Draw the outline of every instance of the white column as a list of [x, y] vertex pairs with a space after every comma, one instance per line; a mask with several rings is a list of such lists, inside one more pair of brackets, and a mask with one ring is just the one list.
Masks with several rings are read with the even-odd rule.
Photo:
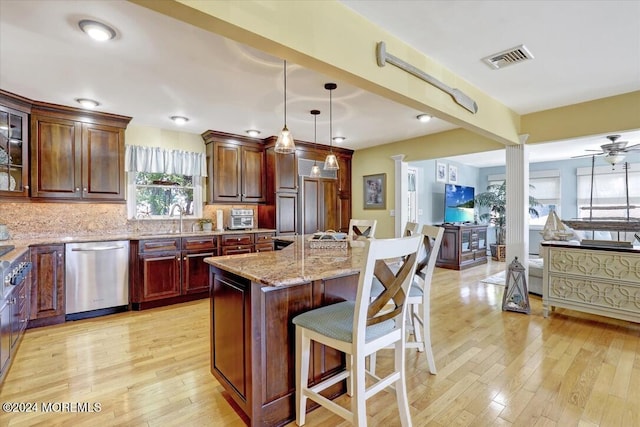
[[394, 225], [395, 237], [400, 237], [402, 233], [403, 224], [406, 223], [408, 214], [405, 204], [405, 199], [408, 192], [408, 181], [407, 177], [408, 173], [408, 166], [406, 162], [403, 162], [405, 155], [399, 155], [391, 156], [395, 163], [394, 173], [395, 177], [395, 189], [394, 206], [390, 206], [389, 209], [395, 210], [395, 218]]
[[507, 216], [506, 229], [506, 267], [516, 256], [526, 269], [529, 249], [529, 168], [528, 147], [525, 143], [529, 135], [520, 135], [521, 145], [506, 145], [506, 212]]

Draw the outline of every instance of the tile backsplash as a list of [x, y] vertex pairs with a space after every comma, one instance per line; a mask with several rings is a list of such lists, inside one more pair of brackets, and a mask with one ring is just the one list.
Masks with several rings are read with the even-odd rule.
[[[26, 239], [47, 236], [71, 236], [101, 234], [148, 233], [174, 232], [179, 230], [179, 219], [155, 220], [127, 220], [126, 204], [88, 203], [17, 203], [0, 201], [0, 224], [5, 224], [11, 239]], [[257, 206], [235, 205], [204, 205], [203, 217], [213, 219], [215, 229], [216, 213], [217, 209], [223, 210], [224, 220], [223, 227], [227, 226], [230, 208], [254, 209], [254, 220], [257, 225]], [[190, 231], [198, 227], [197, 220], [184, 219], [184, 231]]]

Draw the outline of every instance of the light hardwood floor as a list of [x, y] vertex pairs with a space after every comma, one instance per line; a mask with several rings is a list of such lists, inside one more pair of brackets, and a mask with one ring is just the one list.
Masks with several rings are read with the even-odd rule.
[[[436, 268], [432, 290], [432, 337], [438, 372], [435, 376], [429, 374], [424, 355], [411, 350], [407, 351], [408, 389], [414, 426], [470, 425], [475, 426], [640, 426], [640, 325], [559, 309], [548, 319], [543, 318], [540, 298], [531, 297], [532, 315], [500, 311], [503, 287], [481, 283], [480, 279], [504, 268], [505, 263], [494, 263], [460, 272]], [[66, 425], [71, 426], [244, 426], [244, 420], [229, 406], [228, 397], [209, 371], [209, 300], [138, 312], [130, 312], [27, 331], [15, 360], [0, 392], [0, 402], [77, 402], [100, 403], [101, 411], [93, 413], [0, 413], [0, 426]], [[394, 396], [383, 392], [368, 401], [369, 422], [373, 426], [399, 426]], [[339, 418], [319, 408], [306, 417], [308, 426], [348, 425]], [[382, 372], [392, 359], [381, 352], [378, 358], [378, 370]], [[338, 399], [347, 405], [347, 396]]]

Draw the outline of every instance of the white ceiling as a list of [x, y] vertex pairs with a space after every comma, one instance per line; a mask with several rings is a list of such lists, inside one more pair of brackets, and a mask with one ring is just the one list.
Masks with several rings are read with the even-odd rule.
[[[0, 88], [35, 100], [75, 106], [75, 98], [92, 98], [101, 102], [99, 110], [133, 117], [132, 124], [199, 133], [209, 129], [242, 135], [247, 129], [259, 129], [264, 137], [277, 134], [283, 123], [283, 73], [282, 60], [125, 1], [0, 0]], [[633, 91], [640, 89], [640, 1], [436, 1], [381, 1], [345, 0], [344, 4], [444, 65], [496, 99], [521, 114]], [[327, 81], [339, 83], [333, 94], [333, 135], [348, 138], [341, 146], [357, 149], [451, 129], [455, 126], [437, 119], [423, 125], [414, 118], [419, 112], [292, 63], [287, 66], [287, 123], [297, 140], [314, 141], [314, 127], [310, 109], [319, 109], [317, 142], [329, 144], [329, 95], [323, 86]], [[482, 57], [525, 43], [536, 59], [494, 71], [481, 62]], [[77, 26], [79, 19], [95, 19], [115, 27], [117, 39], [98, 45], [83, 34]], [[566, 143], [573, 151], [542, 150], [563, 159], [608, 142], [600, 134], [589, 140]], [[175, 114], [191, 118], [185, 126], [179, 127], [168, 119]], [[629, 144], [640, 143], [639, 132], [622, 133]], [[472, 155], [471, 163], [480, 162], [481, 155]]]

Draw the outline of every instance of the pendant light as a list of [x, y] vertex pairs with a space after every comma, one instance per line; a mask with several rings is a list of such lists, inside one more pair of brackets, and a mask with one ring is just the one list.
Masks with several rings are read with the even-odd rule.
[[329, 134], [330, 142], [330, 151], [325, 160], [324, 169], [327, 170], [338, 170], [339, 166], [335, 155], [332, 150], [332, 136], [333, 138], [332, 129], [332, 91], [338, 87], [335, 83], [327, 83], [324, 85], [325, 89], [329, 90], [330, 96], [330, 136]]
[[[314, 163], [311, 170], [310, 175], [310, 177], [315, 178], [317, 178], [321, 177], [321, 171], [319, 165], [318, 167], [317, 162], [314, 158]], [[318, 110], [311, 110], [310, 112], [314, 117], [314, 144], [317, 144], [317, 117], [320, 113], [320, 111]]]
[[287, 116], [286, 113], [286, 83], [287, 79], [286, 66], [286, 59], [284, 62], [284, 126], [276, 142], [274, 149], [275, 153], [287, 154], [295, 152], [295, 145], [293, 137], [291, 133], [288, 129], [286, 123]]

